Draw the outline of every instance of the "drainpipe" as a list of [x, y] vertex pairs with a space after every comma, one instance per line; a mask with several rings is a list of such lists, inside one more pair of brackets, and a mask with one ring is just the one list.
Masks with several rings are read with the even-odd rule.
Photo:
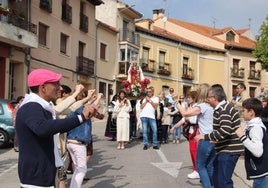
[[[179, 61], [175, 63], [179, 66], [178, 67], [177, 66], [178, 70], [180, 70], [181, 63], [178, 62], [181, 62], [181, 41], [178, 46], [177, 44], [177, 61]], [[179, 89], [179, 75], [178, 73], [177, 85], [176, 89], [177, 88], [178, 91]], [[182, 85], [182, 80], [181, 83], [180, 85]], [[177, 72], [179, 73], [179, 71]]]
[[[27, 48], [26, 57], [25, 59], [27, 68], [27, 77], [30, 71], [31, 55], [31, 48]], [[27, 1], [28, 5], [27, 3], [28, 11], [28, 22], [31, 23], [31, 15], [32, 17], [31, 8], [31, 0], [29, 0]], [[27, 87], [26, 91], [29, 92], [27, 85], [26, 83], [26, 89]], [[29, 27], [31, 26], [28, 26], [28, 29], [30, 29]]]
[[[96, 24], [95, 39], [96, 37], [95, 48], [95, 59], [94, 74], [95, 72], [94, 77], [95, 78], [94, 85], [95, 90], [97, 87], [97, 77], [98, 79], [97, 72], [97, 61], [98, 57], [97, 59], [98, 52], [97, 54], [98, 50], [98, 29], [100, 22], [96, 20], [95, 22]], [[99, 91], [99, 88], [98, 89]]]
[[[230, 65], [231, 61], [230, 60], [230, 53], [233, 48], [233, 46], [232, 46], [227, 50], [226, 54], [227, 60], [227, 69], [228, 67], [227, 74], [228, 72], [227, 79], [228, 79], [227, 83], [229, 83], [231, 83], [229, 87], [229, 85], [229, 84], [227, 86], [227, 96], [229, 95], [230, 98], [234, 97], [232, 95], [232, 87], [233, 85], [231, 79], [231, 75], [230, 77], [231, 73], [231, 66], [233, 65]], [[230, 87], [231, 86], [231, 89]]]

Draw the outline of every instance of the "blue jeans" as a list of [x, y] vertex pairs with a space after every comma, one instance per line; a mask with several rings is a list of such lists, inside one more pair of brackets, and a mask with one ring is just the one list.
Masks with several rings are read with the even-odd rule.
[[214, 162], [214, 173], [213, 177], [214, 187], [217, 188], [233, 188], [233, 184], [232, 177], [235, 167], [239, 157], [239, 155], [236, 155], [228, 153], [221, 153], [219, 154], [218, 154]]
[[268, 177], [263, 177], [255, 179], [254, 179], [253, 183], [253, 187], [251, 188], [267, 188], [268, 186]]
[[181, 138], [181, 127], [177, 127], [179, 128], [175, 128], [172, 136], [172, 140], [180, 140]]
[[148, 146], [148, 125], [150, 125], [152, 131], [153, 137], [153, 146], [158, 146], [157, 133], [157, 129], [156, 120], [154, 119], [143, 117], [141, 117], [143, 133], [143, 142], [144, 146]]
[[214, 160], [216, 156], [216, 151], [214, 147], [214, 144], [210, 143], [210, 141], [204, 140], [200, 140], [198, 145], [197, 152], [197, 159], [196, 163], [198, 171], [203, 188], [211, 188], [211, 187], [213, 184], [212, 179], [213, 181], [213, 166]]

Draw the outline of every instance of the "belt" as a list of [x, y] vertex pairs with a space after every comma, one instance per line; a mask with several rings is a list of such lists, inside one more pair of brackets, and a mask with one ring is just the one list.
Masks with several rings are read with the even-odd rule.
[[87, 145], [87, 143], [82, 141], [74, 140], [67, 140], [67, 143], [77, 144], [82, 145]]

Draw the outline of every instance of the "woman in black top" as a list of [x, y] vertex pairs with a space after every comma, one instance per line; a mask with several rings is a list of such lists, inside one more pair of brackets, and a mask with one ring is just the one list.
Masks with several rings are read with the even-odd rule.
[[112, 117], [113, 109], [115, 104], [115, 100], [116, 101], [118, 97], [117, 95], [118, 94], [114, 95], [110, 104], [109, 103], [108, 112], [108, 117], [106, 125], [105, 134], [104, 134], [105, 136], [111, 138], [113, 142], [114, 141], [116, 140], [116, 118], [113, 119]]

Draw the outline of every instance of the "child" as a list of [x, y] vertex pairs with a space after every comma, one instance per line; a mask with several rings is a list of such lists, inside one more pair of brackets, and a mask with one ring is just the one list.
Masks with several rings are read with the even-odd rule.
[[163, 113], [162, 120], [161, 129], [161, 131], [162, 129], [161, 134], [162, 132], [160, 141], [162, 141], [162, 143], [167, 143], [168, 141], [168, 129], [171, 123], [171, 116], [169, 115], [171, 111], [172, 104], [168, 102], [164, 108]]
[[244, 120], [246, 123], [246, 127], [244, 131], [241, 127], [236, 130], [236, 133], [242, 142], [245, 147], [245, 166], [247, 175], [247, 179], [253, 179], [253, 188], [268, 188], [268, 159], [267, 161], [268, 155], [268, 137], [266, 132], [266, 128], [262, 122], [260, 116], [262, 112], [263, 108], [262, 106], [262, 102], [255, 98], [249, 98], [242, 102]]

